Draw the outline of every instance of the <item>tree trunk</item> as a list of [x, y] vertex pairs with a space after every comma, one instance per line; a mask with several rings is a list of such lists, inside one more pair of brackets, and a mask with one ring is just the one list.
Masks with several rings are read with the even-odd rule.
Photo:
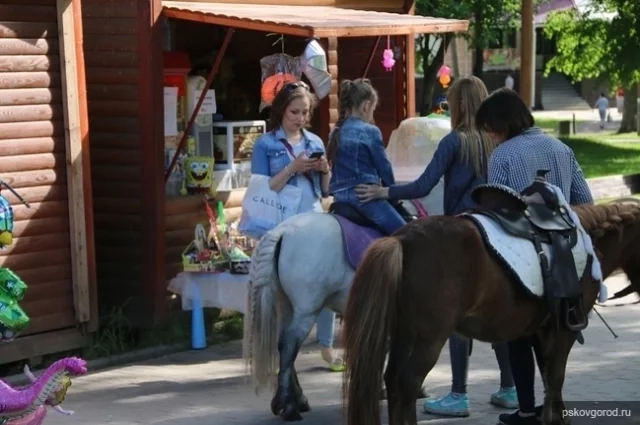
[[636, 115], [638, 112], [637, 108], [638, 90], [638, 83], [637, 83], [628, 88], [625, 88], [624, 97], [623, 115], [621, 125], [618, 133], [625, 133], [638, 131], [637, 124]]
[[444, 63], [445, 52], [453, 38], [452, 36], [446, 36], [440, 46], [432, 63], [428, 64], [428, 59], [430, 52], [426, 48], [422, 50], [423, 72], [423, 78], [420, 103], [420, 116], [428, 115], [432, 108], [433, 93], [436, 83], [437, 85], [436, 76], [437, 72]]
[[484, 17], [483, 8], [480, 2], [476, 2], [476, 7], [474, 11], [474, 50], [473, 75], [481, 79], [483, 75], [484, 50], [485, 46], [484, 31], [484, 23], [483, 25]]

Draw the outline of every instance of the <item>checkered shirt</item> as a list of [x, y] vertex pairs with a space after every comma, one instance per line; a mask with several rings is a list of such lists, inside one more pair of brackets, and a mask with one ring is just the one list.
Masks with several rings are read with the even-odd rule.
[[501, 184], [519, 192], [521, 192], [532, 184], [538, 170], [548, 169], [547, 182], [559, 187], [570, 205], [593, 204], [593, 197], [579, 165], [572, 150], [566, 145], [557, 139], [546, 134], [537, 128], [530, 128], [521, 134], [498, 145], [493, 152], [488, 165], [488, 183]]

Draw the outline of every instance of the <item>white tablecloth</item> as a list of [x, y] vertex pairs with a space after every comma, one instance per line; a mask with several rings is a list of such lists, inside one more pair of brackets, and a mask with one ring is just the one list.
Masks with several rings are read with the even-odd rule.
[[248, 281], [249, 275], [239, 275], [228, 273], [190, 273], [184, 272], [177, 275], [169, 284], [168, 290], [182, 297], [182, 310], [192, 310], [194, 295], [199, 291], [203, 307], [223, 308], [245, 313], [248, 288]]

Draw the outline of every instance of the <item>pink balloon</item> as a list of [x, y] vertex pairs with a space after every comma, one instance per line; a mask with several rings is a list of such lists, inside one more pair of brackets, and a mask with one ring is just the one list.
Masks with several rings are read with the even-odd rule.
[[47, 413], [47, 409], [43, 406], [41, 406], [33, 412], [27, 416], [19, 419], [15, 419], [8, 421], [6, 425], [40, 425], [42, 424]]
[[450, 76], [451, 74], [451, 68], [446, 65], [442, 65], [438, 72], [437, 76]]

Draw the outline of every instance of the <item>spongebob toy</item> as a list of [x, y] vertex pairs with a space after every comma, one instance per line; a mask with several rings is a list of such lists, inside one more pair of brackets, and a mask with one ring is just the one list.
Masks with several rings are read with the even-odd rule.
[[184, 194], [192, 194], [205, 193], [215, 195], [215, 188], [213, 184], [214, 159], [210, 157], [195, 156], [191, 156], [184, 159], [184, 165], [185, 175], [182, 192]]

